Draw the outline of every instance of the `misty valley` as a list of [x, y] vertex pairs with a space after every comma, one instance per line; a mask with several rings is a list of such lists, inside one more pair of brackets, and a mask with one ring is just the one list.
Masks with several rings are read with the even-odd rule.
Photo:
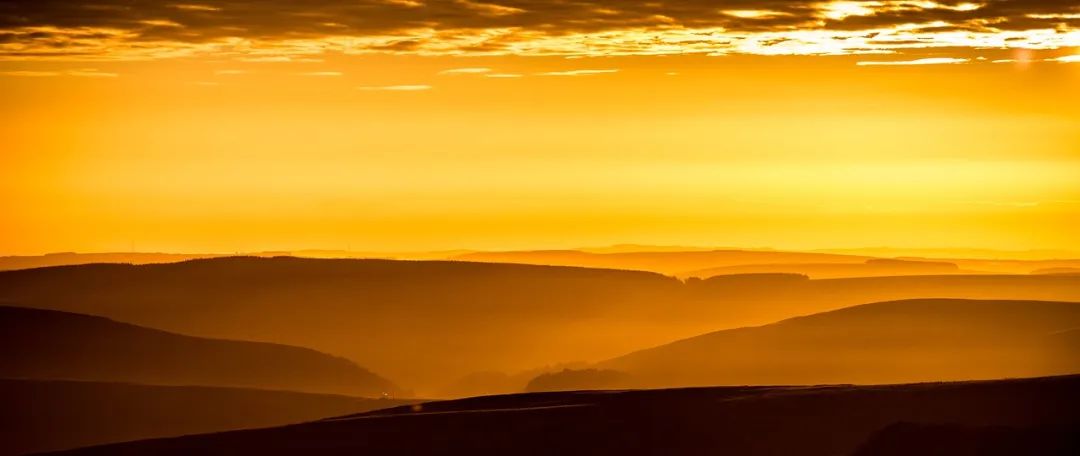
[[[949, 454], [981, 454], [985, 446], [1042, 445], [1048, 453], [1075, 447], [1080, 363], [1080, 274], [1043, 272], [1039, 261], [1012, 261], [1013, 272], [975, 271], [978, 260], [953, 260], [973, 268], [940, 274], [942, 259], [928, 273], [815, 279], [804, 271], [820, 264], [867, 265], [863, 256], [727, 250], [590, 254], [561, 252], [565, 265], [544, 265], [551, 252], [470, 253], [443, 259], [364, 259], [258, 255], [240, 257], [176, 258], [143, 264], [100, 263], [61, 265], [0, 271], [0, 334], [6, 353], [0, 362], [5, 401], [3, 450], [7, 455], [60, 450], [91, 454], [351, 454], [360, 453], [689, 454], [909, 454], [930, 451], [943, 440], [959, 449]], [[726, 269], [733, 263], [774, 264], [777, 271], [678, 277], [652, 271], [698, 270], [705, 261]], [[744, 439], [765, 423], [779, 439]]]

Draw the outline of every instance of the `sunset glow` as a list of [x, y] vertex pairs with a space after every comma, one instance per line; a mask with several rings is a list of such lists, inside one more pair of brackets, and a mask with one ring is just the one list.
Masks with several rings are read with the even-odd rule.
[[1080, 249], [1072, 229], [1080, 220], [1080, 10], [1066, 2], [841, 1], [837, 2], [687, 2], [379, 1], [309, 3], [217, 1], [193, 2], [0, 2], [0, 191], [0, 253], [145, 249], [192, 252], [224, 252], [295, 248], [419, 249], [568, 247], [626, 242], [802, 248], [888, 246]]

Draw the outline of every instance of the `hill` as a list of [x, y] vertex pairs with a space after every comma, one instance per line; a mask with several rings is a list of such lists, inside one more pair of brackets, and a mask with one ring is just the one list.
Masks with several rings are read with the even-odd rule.
[[373, 397], [396, 393], [396, 387], [388, 381], [346, 360], [304, 348], [275, 344], [191, 337], [117, 322], [105, 318], [57, 311], [0, 306], [0, 344], [5, 354], [0, 359], [0, 377], [17, 378], [89, 380], [170, 385], [201, 385], [234, 386], [314, 392], [331, 392]]
[[107, 263], [144, 264], [179, 262], [194, 259], [221, 257], [223, 255], [205, 254], [182, 254], [137, 252], [125, 253], [121, 252], [89, 253], [59, 252], [42, 255], [14, 256], [0, 256], [0, 271], [59, 266]]
[[362, 399], [345, 396], [220, 387], [139, 385], [135, 384], [50, 380], [0, 379], [0, 455], [14, 455], [141, 439], [283, 425], [401, 405], [410, 401], [386, 399]]
[[[509, 263], [590, 267], [648, 271], [684, 277], [705, 277], [721, 274], [744, 273], [804, 273], [818, 278], [890, 275], [975, 273], [1024, 274], [1047, 268], [1080, 268], [1080, 259], [1008, 259], [1009, 255], [984, 257], [976, 252], [941, 252], [927, 251], [925, 256], [910, 255], [915, 252], [885, 250], [871, 254], [860, 251], [806, 252], [770, 250], [724, 249], [669, 249], [651, 250], [645, 246], [625, 248], [486, 252], [471, 252], [450, 257], [457, 260]], [[901, 274], [884, 274], [890, 268], [899, 270]]]
[[1066, 455], [1080, 453], [1080, 437], [1072, 425], [1029, 428], [1021, 428], [1005, 426], [967, 426], [952, 424], [920, 424], [901, 422], [889, 426], [877, 433], [859, 448], [853, 456], [1002, 456], [1025, 455]]
[[344, 356], [392, 378], [406, 380], [410, 388], [434, 390], [472, 372], [488, 370], [519, 371], [576, 359], [601, 359], [641, 347], [629, 337], [643, 329], [658, 330], [643, 340], [647, 343], [661, 343], [694, 328], [649, 323], [667, 310], [656, 303], [680, 304], [681, 281], [651, 273], [575, 268], [450, 262], [243, 257], [148, 265], [87, 265], [0, 272], [0, 302], [104, 316], [136, 324], [204, 337], [263, 341], [307, 347]]
[[473, 252], [455, 256], [450, 259], [466, 261], [588, 267], [648, 271], [672, 275], [689, 271], [728, 266], [786, 263], [859, 263], [873, 258], [863, 256], [815, 253], [744, 250], [725, 250], [657, 251], [629, 251], [597, 252], [570, 250], [509, 251], [497, 252]]
[[[364, 454], [461, 455], [704, 455], [708, 454], [825, 456], [852, 454], [883, 429], [898, 422], [1075, 430], [1080, 420], [1080, 376], [945, 384], [924, 384], [891, 386], [733, 387], [638, 391], [541, 393], [486, 397], [402, 407], [284, 427], [134, 442], [72, 451], [67, 455], [220, 455], [243, 454], [320, 456]], [[1044, 453], [1049, 456], [1074, 453]]]
[[84, 265], [0, 272], [0, 303], [99, 315], [144, 326], [203, 337], [262, 341], [301, 346], [344, 356], [361, 365], [407, 383], [421, 395], [434, 394], [456, 380], [481, 371], [519, 372], [576, 361], [594, 362], [719, 329], [770, 323], [781, 319], [870, 302], [927, 297], [1080, 301], [1080, 277], [979, 275], [921, 276], [812, 280], [796, 275], [761, 275], [727, 276], [684, 282], [654, 273], [569, 267], [434, 261], [345, 260], [283, 258], [226, 258], [151, 265]]
[[681, 273], [679, 277], [689, 277], [708, 278], [721, 275], [773, 273], [790, 273], [804, 275], [814, 279], [896, 276], [913, 275], [974, 274], [978, 272], [959, 269], [954, 263], [943, 262], [872, 259], [861, 263], [807, 263], [746, 265], [728, 266]]
[[528, 392], [561, 391], [567, 391], [589, 389], [616, 389], [630, 385], [631, 379], [627, 374], [618, 371], [598, 369], [564, 369], [560, 371], [540, 374], [528, 382], [524, 390]]
[[920, 299], [869, 304], [792, 319], [765, 326], [719, 331], [633, 353], [602, 363], [600, 367], [631, 373], [637, 386], [665, 387], [694, 385], [747, 384], [886, 383], [918, 381], [982, 379], [1080, 373], [1080, 354], [1068, 330], [1080, 326], [1080, 303], [1065, 302]]

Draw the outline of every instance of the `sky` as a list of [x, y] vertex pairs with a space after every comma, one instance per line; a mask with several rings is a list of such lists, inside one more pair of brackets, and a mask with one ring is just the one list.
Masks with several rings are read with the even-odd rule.
[[1080, 250], [1080, 25], [1080, 4], [1057, 0], [808, 2], [787, 0], [685, 1], [388, 0], [332, 1], [0, 1], [0, 254], [34, 254], [56, 251], [121, 251], [232, 252], [318, 248], [365, 250], [506, 249], [637, 243], [806, 249], [878, 246]]

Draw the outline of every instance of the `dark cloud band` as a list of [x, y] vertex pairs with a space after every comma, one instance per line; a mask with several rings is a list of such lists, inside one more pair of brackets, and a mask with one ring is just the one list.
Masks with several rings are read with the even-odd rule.
[[[430, 41], [443, 34], [459, 38], [458, 49], [486, 52], [514, 52], [513, 42], [626, 31], [638, 33], [674, 31], [720, 30], [729, 35], [807, 31], [845, 32], [909, 26], [915, 24], [944, 30], [992, 33], [1043, 29], [1071, 35], [1062, 42], [1071, 43], [1080, 27], [1080, 9], [1074, 0], [903, 1], [899, 0], [829, 2], [788, 0], [505, 0], [359, 0], [345, 1], [227, 0], [157, 1], [123, 0], [0, 0], [0, 51], [4, 56], [101, 52], [94, 42], [171, 46], [178, 47], [235, 40], [280, 41], [351, 37], [362, 39], [395, 35], [398, 39], [373, 42], [368, 51], [409, 52], [439, 48]], [[424, 30], [427, 36], [416, 36], [416, 30]]]

